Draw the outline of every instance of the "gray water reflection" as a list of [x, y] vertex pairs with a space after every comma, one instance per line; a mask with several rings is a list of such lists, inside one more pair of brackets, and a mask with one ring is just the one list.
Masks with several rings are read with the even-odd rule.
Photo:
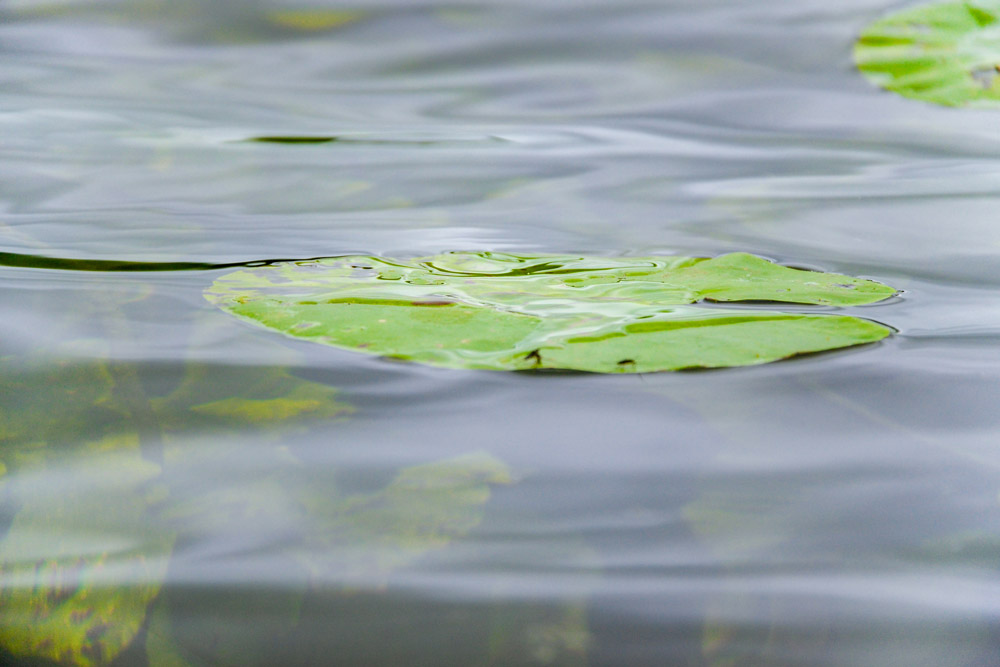
[[[0, 662], [33, 665], [22, 629], [51, 627], [16, 610], [47, 608], [80, 592], [68, 585], [27, 605], [38, 561], [106, 558], [103, 581], [132, 585], [128, 619], [118, 619], [118, 665], [300, 664], [979, 665], [1000, 663], [998, 380], [996, 113], [932, 107], [877, 91], [853, 71], [849, 49], [859, 29], [893, 2], [743, 1], [354, 2], [345, 15], [332, 3], [7, 0], [0, 11], [0, 252], [39, 257], [210, 265], [343, 254], [418, 256], [449, 250], [712, 255], [741, 249], [788, 263], [883, 280], [904, 290], [901, 298], [857, 311], [900, 331], [882, 344], [743, 370], [624, 377], [458, 372], [410, 366], [282, 338], [229, 319], [203, 301], [202, 292], [225, 268], [124, 273], [6, 265], [0, 268], [2, 495], [0, 552], [7, 566], [0, 574]], [[392, 486], [400, 474], [480, 451], [501, 467], [475, 482], [439, 480], [453, 500], [434, 505], [434, 483]], [[73, 652], [34, 651], [70, 664], [104, 664], [112, 654], [84, 650], [88, 628], [56, 620]], [[301, 145], [246, 141], [263, 136], [345, 137], [344, 141]], [[408, 512], [429, 502], [446, 518], [421, 524]]]

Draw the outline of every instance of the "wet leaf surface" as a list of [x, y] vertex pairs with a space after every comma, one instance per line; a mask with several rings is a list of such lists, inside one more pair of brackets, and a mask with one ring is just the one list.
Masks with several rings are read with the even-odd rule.
[[643, 372], [759, 364], [796, 355], [879, 341], [891, 333], [886, 326], [851, 316], [711, 307], [693, 302], [777, 302], [845, 307], [876, 302], [896, 294], [893, 288], [868, 280], [783, 267], [749, 254], [737, 253], [709, 259], [679, 257], [595, 258], [558, 255], [527, 256], [485, 252], [447, 254], [404, 261], [358, 256], [279, 263], [235, 272], [219, 278], [206, 293], [207, 299], [237, 316], [291, 336], [361, 352], [453, 368], [504, 370], [563, 369], [606, 373]]

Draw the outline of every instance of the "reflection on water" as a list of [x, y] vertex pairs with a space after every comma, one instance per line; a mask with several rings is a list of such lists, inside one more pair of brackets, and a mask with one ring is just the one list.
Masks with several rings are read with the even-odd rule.
[[[892, 8], [880, 0], [714, 2], [364, 2], [13, 0], [0, 4], [0, 440], [0, 661], [5, 664], [126, 665], [418, 664], [473, 665], [983, 665], [1000, 663], [1000, 563], [996, 279], [996, 114], [933, 107], [876, 90], [852, 69], [849, 50], [861, 26]], [[876, 345], [741, 370], [608, 376], [565, 373], [495, 373], [427, 368], [308, 344], [231, 320], [203, 300], [203, 291], [228, 271], [277, 259], [357, 255], [412, 258], [452, 250], [608, 257], [710, 256], [742, 250], [796, 266], [880, 280], [902, 290], [901, 297], [855, 311], [862, 318], [893, 323], [899, 333]]]

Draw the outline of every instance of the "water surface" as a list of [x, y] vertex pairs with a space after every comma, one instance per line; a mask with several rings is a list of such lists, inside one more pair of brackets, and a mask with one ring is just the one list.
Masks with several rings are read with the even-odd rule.
[[[19, 601], [37, 591], [47, 563], [81, 563], [52, 603], [83, 590], [127, 591], [107, 626], [129, 627], [117, 665], [875, 665], [907, 667], [1000, 664], [999, 346], [1000, 150], [996, 113], [933, 107], [876, 90], [854, 71], [849, 55], [857, 31], [897, 3], [796, 0], [464, 2], [360, 1], [348, 7], [269, 0], [156, 2], [8, 0], [0, 5], [0, 338], [3, 493], [0, 585]], [[454, 371], [408, 365], [298, 341], [238, 322], [204, 300], [201, 292], [233, 267], [260, 261], [354, 254], [411, 257], [451, 250], [619, 255], [755, 253], [783, 263], [873, 278], [903, 289], [899, 298], [850, 311], [899, 331], [883, 343], [746, 369], [620, 376]], [[0, 613], [10, 665], [32, 664], [17, 628], [45, 625], [9, 600]], [[104, 664], [107, 656], [69, 653], [65, 664]]]

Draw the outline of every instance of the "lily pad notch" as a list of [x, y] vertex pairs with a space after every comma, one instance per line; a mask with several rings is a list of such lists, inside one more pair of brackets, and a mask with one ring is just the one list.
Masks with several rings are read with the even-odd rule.
[[[713, 258], [669, 257], [604, 258], [569, 255], [521, 255], [491, 252], [453, 252], [401, 261], [363, 255], [277, 263], [235, 271], [221, 277], [204, 293], [207, 300], [239, 318], [292, 337], [349, 350], [449, 368], [503, 370], [557, 369], [604, 373], [634, 373], [761, 364], [793, 356], [876, 342], [889, 336], [893, 330], [871, 320], [840, 314], [759, 309], [762, 302], [844, 307], [875, 303], [895, 295], [898, 290], [871, 280], [784, 267], [748, 253], [734, 253]], [[715, 304], [744, 302], [738, 307]]]
[[859, 70], [876, 85], [907, 97], [946, 106], [1000, 107], [1000, 2], [964, 1], [960, 0], [923, 5], [892, 13], [874, 22], [864, 29], [855, 45], [854, 58]]

